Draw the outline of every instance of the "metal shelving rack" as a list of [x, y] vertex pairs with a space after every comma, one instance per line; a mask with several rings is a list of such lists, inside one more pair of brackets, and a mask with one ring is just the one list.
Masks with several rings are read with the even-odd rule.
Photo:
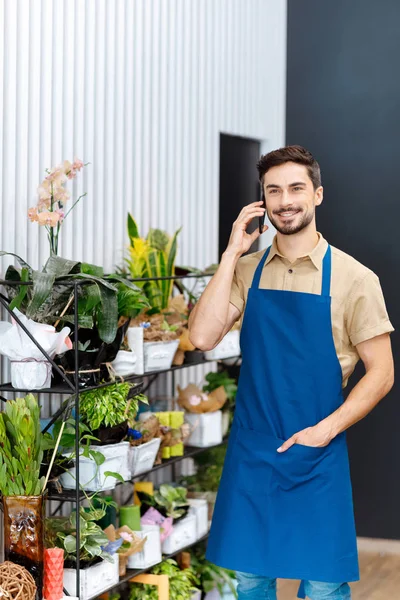
[[[112, 385], [112, 381], [89, 387], [79, 388], [78, 369], [78, 344], [75, 344], [74, 384], [65, 374], [32, 335], [20, 320], [9, 308], [9, 299], [4, 295], [0, 293], [0, 303], [7, 312], [13, 318], [50, 363], [52, 367], [62, 379], [62, 383], [49, 388], [38, 390], [32, 390], [12, 387], [11, 383], [0, 383], [0, 392], [16, 393], [21, 392], [33, 392], [43, 394], [52, 394], [69, 395], [74, 402], [75, 414], [75, 451], [77, 458], [79, 455], [79, 432], [78, 428], [79, 416], [79, 403], [80, 393]], [[204, 360], [196, 363], [186, 363], [166, 369], [149, 372], [139, 375], [124, 377], [124, 381], [134, 381], [146, 378], [150, 379], [143, 391], [146, 391], [159, 375], [170, 372], [172, 373], [172, 395], [175, 396], [175, 372], [184, 368], [206, 364], [217, 361]], [[47, 500], [59, 501], [60, 505], [53, 511], [53, 515], [59, 511], [64, 502], [75, 502], [77, 513], [81, 502], [85, 496], [79, 489], [79, 460], [75, 461], [77, 488], [74, 490], [48, 494]], [[194, 456], [210, 448], [185, 447], [184, 455], [166, 460], [134, 478], [130, 481], [141, 478], [155, 471], [168, 466], [173, 466], [173, 479], [175, 479], [175, 466], [179, 461]], [[158, 280], [172, 280], [209, 277], [212, 273], [201, 273], [170, 276], [166, 277], [134, 278], [130, 279], [131, 282], [142, 282]], [[73, 283], [74, 309], [74, 331], [78, 332], [78, 314], [77, 310], [79, 294], [79, 287], [93, 282], [82, 279]], [[76, 596], [80, 598], [80, 559], [79, 544], [80, 534], [79, 519], [77, 519], [76, 526], [77, 547], [76, 556]], [[146, 571], [147, 570], [128, 570], [125, 576], [120, 578], [119, 583], [104, 591], [103, 594], [116, 589], [137, 575]], [[44, 430], [48, 429], [70, 406], [70, 402], [64, 402], [52, 417]], [[0, 280], [0, 286], [13, 286], [32, 285], [32, 281], [24, 282]], [[192, 546], [206, 540], [207, 535], [195, 542]], [[6, 403], [7, 399], [0, 395], [0, 400]], [[129, 482], [117, 483], [117, 485], [123, 485]], [[163, 558], [170, 558], [178, 553], [171, 555]], [[237, 360], [241, 357], [231, 357]]]

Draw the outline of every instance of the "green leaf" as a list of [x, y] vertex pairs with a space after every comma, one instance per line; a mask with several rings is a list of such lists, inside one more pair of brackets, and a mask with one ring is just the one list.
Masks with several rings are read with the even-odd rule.
[[[29, 286], [25, 285], [21, 285], [18, 294], [12, 301], [9, 306], [10, 310], [12, 310], [15, 308], [20, 309], [23, 301], [28, 293]], [[26, 268], [22, 268], [21, 273], [20, 282], [29, 282], [29, 270]]]
[[125, 480], [124, 479], [119, 473], [109, 471], [105, 471], [107, 472], [104, 472], [105, 477], [113, 477], [119, 481], [123, 483], [124, 483]]
[[52, 274], [56, 277], [60, 277], [70, 275], [70, 274], [79, 272], [80, 262], [69, 260], [59, 256], [53, 255], [47, 261], [45, 265], [43, 270], [48, 274]]
[[27, 309], [26, 314], [28, 318], [34, 318], [37, 312], [47, 299], [49, 296], [56, 277], [53, 273], [49, 273], [37, 271], [33, 271], [32, 276], [33, 285], [31, 301]]
[[128, 213], [127, 224], [128, 234], [130, 238], [131, 239], [140, 237], [139, 234], [137, 225], [134, 219], [130, 213]]
[[72, 535], [67, 535], [64, 540], [64, 544], [65, 550], [69, 553], [76, 553], [76, 539], [77, 538]]

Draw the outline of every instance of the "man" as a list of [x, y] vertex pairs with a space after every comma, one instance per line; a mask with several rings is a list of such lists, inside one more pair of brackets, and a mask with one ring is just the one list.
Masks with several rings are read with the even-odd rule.
[[[202, 350], [212, 350], [242, 315], [241, 341], [242, 361], [234, 416], [207, 549], [207, 558], [214, 563], [237, 571], [239, 600], [276, 600], [276, 578], [301, 579], [298, 597], [314, 600], [348, 600], [352, 596], [348, 582], [359, 580], [359, 574], [350, 477], [345, 430], [368, 414], [393, 386], [393, 362], [389, 335], [392, 331], [378, 279], [375, 274], [345, 253], [328, 245], [316, 228], [315, 209], [324, 200], [319, 165], [308, 150], [296, 145], [270, 152], [259, 160], [258, 170], [265, 197], [267, 215], [277, 231], [271, 248], [241, 257], [260, 234], [257, 230], [250, 235], [245, 230], [252, 220], [265, 214], [262, 202], [254, 202], [243, 208], [233, 226], [229, 242], [216, 273], [210, 281], [191, 315], [189, 325], [191, 342]], [[342, 391], [359, 358], [364, 362], [366, 373], [344, 401]]]

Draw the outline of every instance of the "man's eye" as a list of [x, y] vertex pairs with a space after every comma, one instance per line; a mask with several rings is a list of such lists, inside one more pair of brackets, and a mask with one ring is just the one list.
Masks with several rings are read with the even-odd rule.
[[271, 189], [269, 193], [272, 194], [277, 193], [278, 190], [276, 189]]
[[301, 190], [300, 191], [304, 188], [297, 186], [293, 188], [295, 191]]

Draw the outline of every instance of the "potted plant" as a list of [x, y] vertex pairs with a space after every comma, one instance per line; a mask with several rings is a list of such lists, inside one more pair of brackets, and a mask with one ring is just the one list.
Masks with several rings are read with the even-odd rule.
[[[167, 575], [169, 579], [169, 600], [191, 600], [194, 594], [197, 590], [195, 586], [200, 582], [194, 570], [190, 567], [184, 569], [180, 569], [176, 561], [172, 559], [168, 559], [152, 568], [151, 573], [158, 575]], [[149, 584], [131, 583], [129, 600], [158, 600], [158, 592], [156, 587]]]
[[228, 372], [225, 370], [220, 370], [220, 371], [207, 373], [205, 377], [207, 383], [203, 385], [202, 391], [209, 394], [223, 385], [227, 398], [227, 401], [223, 408], [222, 419], [222, 435], [224, 438], [227, 434], [233, 418], [237, 389], [237, 382], [234, 378], [230, 377]]
[[143, 327], [144, 365], [144, 372], [154, 371], [168, 369], [171, 367], [174, 357], [179, 345], [179, 339], [182, 329], [178, 324], [170, 325], [163, 313], [159, 313], [150, 315], [148, 312], [140, 315], [131, 321], [131, 326]]
[[[104, 590], [118, 582], [119, 576], [118, 554], [111, 555], [105, 551], [109, 541], [106, 535], [95, 521], [99, 519], [104, 515], [104, 511], [100, 509], [94, 509], [92, 506], [88, 508], [80, 507], [79, 513], [80, 533], [80, 599], [87, 600], [101, 594]], [[76, 564], [76, 530], [77, 514], [74, 510], [69, 517], [46, 519], [46, 546], [51, 547], [58, 547], [64, 549], [64, 587], [70, 595], [75, 594]]]
[[227, 401], [226, 389], [221, 385], [209, 393], [204, 392], [197, 386], [193, 384], [189, 384], [186, 388], [182, 389], [178, 384], [177, 388], [179, 393], [178, 400], [179, 406], [185, 410], [185, 421], [191, 426], [191, 432], [189, 436], [186, 440], [187, 444], [197, 447], [208, 447], [222, 442], [222, 413], [221, 409]]
[[43, 532], [45, 477], [40, 477], [40, 468], [43, 457], [43, 436], [40, 429], [40, 409], [34, 396], [30, 394], [23, 398], [7, 401], [4, 411], [0, 413], [0, 488], [4, 513], [5, 559], [25, 567], [34, 577], [37, 588], [37, 598], [41, 600], [43, 573]]
[[235, 600], [237, 597], [235, 572], [218, 566], [206, 560], [205, 555], [204, 548], [200, 546], [191, 552], [191, 565], [200, 582], [200, 586], [207, 600]]
[[181, 477], [181, 484], [188, 487], [188, 498], [202, 499], [206, 499], [208, 503], [208, 518], [211, 522], [217, 492], [219, 485], [226, 453], [226, 445], [221, 445], [207, 450], [193, 457], [197, 472], [193, 475]]
[[[80, 413], [82, 423], [88, 427], [93, 435], [90, 451], [97, 450], [103, 457], [103, 461], [100, 465], [96, 457], [85, 455], [84, 451], [80, 456], [80, 484], [84, 489], [96, 491], [115, 488], [116, 477], [110, 477], [110, 472], [119, 474], [118, 479], [124, 481], [130, 479], [129, 458], [129, 442], [123, 441], [127, 434], [129, 426], [133, 421], [137, 414], [139, 402], [149, 403], [147, 397], [139, 393], [140, 386], [129, 383], [114, 383], [113, 385], [85, 392], [81, 394]], [[71, 469], [61, 476], [61, 481], [64, 488], [71, 489], [75, 488], [75, 470]]]
[[[143, 374], [143, 329], [139, 328], [129, 327], [123, 340], [120, 349], [112, 363], [111, 363], [116, 375], [125, 376], [133, 374]], [[118, 295], [118, 306], [119, 324], [122, 325], [129, 322], [129, 321], [148, 308], [150, 308], [150, 304], [146, 296], [140, 288], [132, 289], [123, 283], [117, 283]]]
[[195, 514], [189, 513], [190, 509], [190, 503], [187, 498], [187, 489], [166, 484], [162, 484], [157, 491], [152, 495], [139, 491], [137, 493], [141, 503], [141, 515], [147, 524], [147, 513], [151, 508], [156, 509], [151, 511], [151, 519], [157, 524], [159, 524], [158, 518], [155, 511], [164, 518], [171, 518], [173, 526], [171, 532], [162, 542], [162, 552], [169, 555], [183, 547], [195, 542], [197, 538], [196, 518]]
[[129, 464], [132, 479], [142, 473], [149, 471], [153, 466], [156, 460], [161, 443], [162, 435], [158, 418], [152, 413], [146, 420], [133, 423], [128, 429], [127, 438], [130, 444]]

